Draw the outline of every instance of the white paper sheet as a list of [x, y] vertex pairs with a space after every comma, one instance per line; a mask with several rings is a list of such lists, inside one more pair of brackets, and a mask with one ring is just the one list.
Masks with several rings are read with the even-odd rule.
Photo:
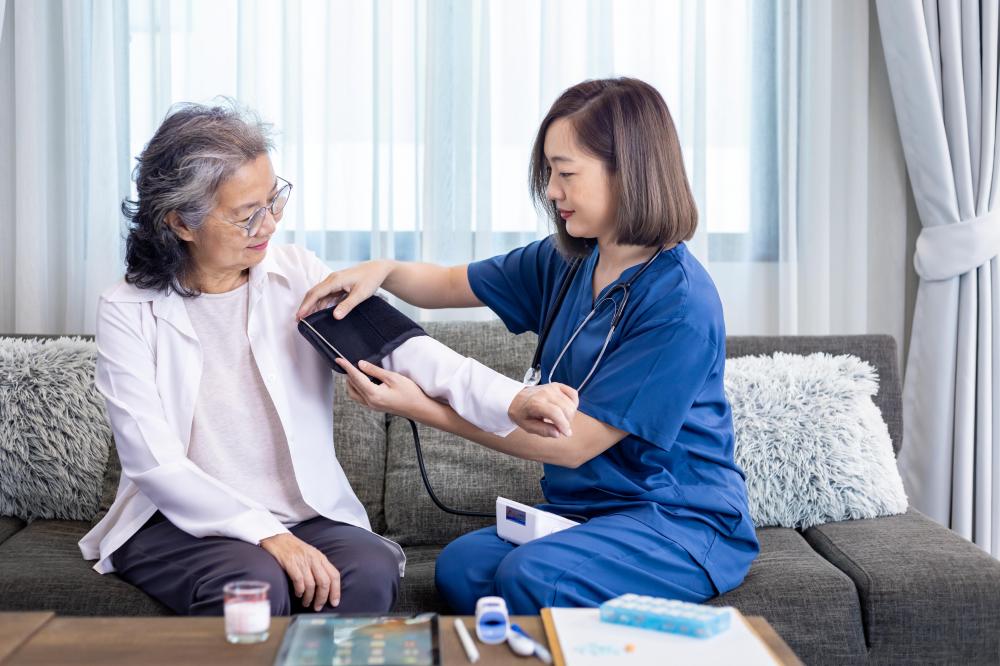
[[551, 612], [566, 666], [606, 666], [610, 664], [633, 666], [664, 666], [668, 664], [698, 664], [702, 666], [739, 664], [743, 666], [768, 666], [777, 665], [770, 652], [738, 613], [734, 613], [728, 630], [708, 639], [703, 639], [603, 622], [599, 619], [599, 610], [594, 608], [552, 608]]

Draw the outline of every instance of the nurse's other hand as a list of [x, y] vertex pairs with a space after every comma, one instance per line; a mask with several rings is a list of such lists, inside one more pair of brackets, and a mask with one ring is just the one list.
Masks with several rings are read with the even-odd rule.
[[577, 391], [566, 385], [558, 383], [549, 383], [544, 385], [527, 386], [514, 397], [508, 410], [508, 414], [513, 422], [525, 431], [536, 435], [548, 437], [572, 436], [571, 424], [579, 403]]
[[340, 573], [323, 552], [290, 533], [282, 533], [260, 540], [260, 546], [275, 558], [292, 582], [295, 595], [301, 598], [303, 607], [312, 606], [318, 613], [328, 601], [334, 607], [339, 605], [341, 588]]
[[[347, 382], [348, 396], [353, 400], [371, 409], [417, 420], [420, 405], [432, 400], [420, 388], [416, 383], [401, 374], [390, 371], [365, 361], [359, 363], [360, 370], [341, 358], [336, 361], [347, 373]], [[379, 379], [383, 384], [377, 385], [370, 381], [369, 376]]]
[[391, 261], [375, 260], [362, 263], [347, 269], [331, 273], [322, 281], [310, 289], [306, 294], [296, 314], [296, 320], [301, 319], [336, 302], [340, 301], [334, 312], [335, 319], [343, 319], [354, 307], [374, 294], [385, 280], [391, 270]]

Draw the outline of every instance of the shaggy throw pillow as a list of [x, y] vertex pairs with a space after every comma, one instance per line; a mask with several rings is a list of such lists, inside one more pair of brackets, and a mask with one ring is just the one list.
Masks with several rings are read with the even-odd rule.
[[28, 521], [39, 518], [56, 519], [90, 520], [98, 509], [107, 458], [113, 440], [102, 398], [95, 389], [93, 379], [96, 351], [95, 343], [74, 338], [44, 339], [0, 338], [0, 499], [0, 515], [15, 516]]
[[818, 353], [806, 356], [776, 353], [772, 356], [741, 357], [727, 360], [725, 386], [732, 407], [736, 440], [736, 460], [745, 472], [751, 516], [758, 527], [779, 526], [804, 529], [822, 523], [905, 513], [908, 503], [896, 465], [888, 429], [873, 399], [879, 387], [875, 368], [855, 356]]

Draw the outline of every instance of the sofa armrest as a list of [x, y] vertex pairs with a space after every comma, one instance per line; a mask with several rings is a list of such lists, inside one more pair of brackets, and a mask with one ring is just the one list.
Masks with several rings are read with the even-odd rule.
[[1000, 595], [1000, 563], [969, 542], [914, 510], [901, 515], [868, 520], [854, 520], [831, 523], [806, 530], [804, 536], [813, 548], [852, 579], [860, 596], [863, 626], [871, 663], [1000, 663], [1000, 616], [997, 606]]

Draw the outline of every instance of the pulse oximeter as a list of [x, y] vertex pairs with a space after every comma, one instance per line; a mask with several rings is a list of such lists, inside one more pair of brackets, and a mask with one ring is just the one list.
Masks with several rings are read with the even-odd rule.
[[506, 602], [502, 597], [495, 596], [481, 597], [476, 603], [476, 635], [483, 644], [499, 644], [506, 640], [509, 630], [509, 617]]

